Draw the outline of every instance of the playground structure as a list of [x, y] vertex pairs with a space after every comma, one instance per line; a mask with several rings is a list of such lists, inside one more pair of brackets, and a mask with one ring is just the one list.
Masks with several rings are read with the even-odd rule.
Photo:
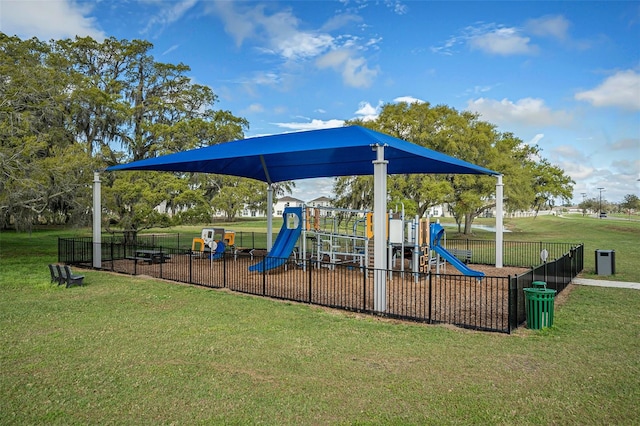
[[[270, 252], [263, 260], [249, 267], [251, 272], [263, 272], [282, 266], [293, 256], [293, 261], [306, 267], [302, 260], [317, 260], [317, 267], [333, 268], [336, 264], [347, 264], [362, 268], [373, 268], [373, 213], [368, 211], [327, 207], [303, 207], [286, 207], [283, 213], [283, 225]], [[387, 269], [391, 275], [395, 271], [416, 273], [428, 273], [434, 265], [438, 274], [441, 268], [445, 268], [445, 261], [465, 275], [482, 279], [484, 273], [470, 268], [446, 248], [446, 240], [444, 228], [438, 223], [430, 223], [428, 218], [414, 218], [406, 221], [403, 205], [401, 212], [389, 212], [387, 219], [386, 247], [389, 252]], [[405, 270], [405, 258], [409, 259], [409, 269]], [[395, 266], [399, 261], [399, 269]]]
[[211, 260], [221, 259], [228, 247], [233, 248], [235, 247], [235, 232], [221, 228], [206, 228], [202, 229], [200, 238], [194, 238], [192, 242], [192, 253], [202, 257], [208, 256]]

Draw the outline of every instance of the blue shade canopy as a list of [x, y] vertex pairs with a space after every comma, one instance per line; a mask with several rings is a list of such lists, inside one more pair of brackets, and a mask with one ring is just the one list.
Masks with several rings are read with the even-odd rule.
[[384, 145], [384, 157], [388, 162], [387, 174], [425, 173], [442, 174], [476, 174], [499, 175], [499, 173], [417, 145], [359, 126], [344, 127], [250, 138], [138, 161], [126, 164], [109, 167], [108, 171], [125, 170], [144, 170], [212, 173], [252, 178], [269, 183], [310, 178], [359, 175], [373, 175], [373, 163], [376, 157], [375, 145]]

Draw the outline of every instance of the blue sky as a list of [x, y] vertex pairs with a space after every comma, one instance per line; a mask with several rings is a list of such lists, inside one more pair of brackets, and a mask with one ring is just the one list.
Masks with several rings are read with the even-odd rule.
[[[192, 68], [190, 76], [195, 82], [210, 86], [219, 97], [218, 107], [250, 120], [249, 136], [340, 126], [348, 118], [374, 119], [382, 104], [403, 101], [422, 101], [480, 113], [483, 118], [529, 143], [541, 146], [543, 156], [564, 169], [575, 181], [574, 202], [599, 196], [601, 187], [603, 199], [620, 202], [625, 194], [640, 194], [640, 2], [622, 1], [555, 2], [361, 1], [282, 1], [142, 0], [138, 1], [0, 0], [0, 31], [25, 38], [36, 36], [44, 40], [81, 36], [149, 39], [154, 45], [153, 54], [158, 62], [185, 63]], [[331, 193], [331, 179], [299, 181], [293, 196], [307, 200]]]

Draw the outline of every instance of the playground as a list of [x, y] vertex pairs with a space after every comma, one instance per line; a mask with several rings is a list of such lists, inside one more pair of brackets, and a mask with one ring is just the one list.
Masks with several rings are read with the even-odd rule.
[[[111, 246], [111, 256], [102, 259], [102, 268], [127, 274], [149, 276], [214, 288], [224, 288], [238, 292], [423, 322], [447, 323], [480, 330], [509, 331], [514, 321], [510, 316], [510, 293], [524, 286], [515, 278], [531, 272], [529, 268], [466, 264], [452, 253], [457, 252], [463, 258], [473, 250], [446, 249], [446, 234], [443, 227], [424, 218], [405, 218], [402, 210], [389, 212], [385, 250], [389, 253], [389, 266], [384, 269], [374, 268], [372, 260], [373, 228], [371, 212], [329, 208], [288, 207], [284, 210], [282, 226], [270, 251], [237, 246], [235, 232], [224, 228], [203, 228], [200, 237], [193, 238], [190, 250], [165, 247], [153, 248], [140, 241], [140, 246]], [[375, 308], [376, 284], [383, 276], [386, 283], [384, 297], [386, 308], [384, 313]], [[139, 257], [138, 253], [153, 253], [154, 257]], [[560, 286], [568, 284], [559, 277]], [[535, 277], [531, 274], [526, 280], [534, 281]]]
[[[373, 215], [368, 211], [298, 206], [285, 208], [281, 228], [270, 250], [244, 246], [234, 231], [223, 228], [203, 228], [199, 237], [192, 238], [190, 250], [140, 239], [133, 244], [129, 241], [103, 242], [101, 268], [126, 274], [147, 276], [213, 288], [224, 288], [238, 292], [421, 322], [450, 324], [478, 330], [510, 332], [525, 321], [524, 301], [520, 293], [534, 281], [543, 280], [556, 291], [561, 291], [582, 268], [583, 248], [568, 244], [549, 246], [553, 260], [535, 268], [526, 267], [537, 263], [511, 263], [509, 267], [488, 266], [487, 258], [494, 259], [493, 250], [480, 257], [477, 249], [449, 247], [444, 227], [428, 218], [406, 218], [402, 208], [387, 213], [383, 249], [388, 261], [384, 268], [377, 268], [374, 262], [375, 241]], [[61, 240], [59, 261], [79, 265], [91, 264], [92, 243]], [[474, 258], [484, 257], [485, 263], [472, 264]], [[539, 259], [539, 248], [537, 244], [532, 257]], [[383, 290], [377, 285], [384, 281]]]
[[[373, 269], [374, 238], [373, 213], [369, 211], [323, 207], [300, 207], [286, 207], [283, 214], [283, 225], [272, 248], [261, 261], [249, 266], [249, 271], [256, 272], [270, 271], [282, 266], [293, 257], [293, 261], [303, 266], [307, 260], [316, 261], [317, 267], [333, 268], [340, 264], [347, 264], [352, 267]], [[474, 277], [480, 280], [485, 276], [484, 272], [470, 268], [467, 264], [471, 259], [471, 252], [447, 251], [445, 229], [438, 223], [430, 223], [429, 217], [406, 219], [403, 206], [401, 211], [390, 211], [387, 215], [385, 246], [388, 262], [384, 269], [403, 273], [410, 272], [414, 274], [446, 271], [447, 264], [463, 275]], [[214, 239], [215, 229], [203, 229], [201, 238], [193, 239], [192, 251], [198, 245], [200, 254], [205, 254], [212, 259], [219, 259], [228, 246], [237, 258], [238, 250], [234, 244], [234, 231], [217, 230], [218, 238]]]
[[[216, 230], [203, 230], [201, 237], [194, 239], [189, 252], [160, 252], [155, 248], [122, 248], [122, 256], [103, 256], [99, 214], [94, 215], [92, 264], [94, 268], [121, 269], [116, 263], [125, 262], [124, 269], [134, 274], [156, 267], [159, 271], [152, 276], [214, 287], [223, 287], [249, 293], [423, 321], [447, 322], [477, 329], [508, 331], [522, 322], [525, 312], [518, 299], [523, 283], [533, 281], [534, 271], [520, 284], [517, 277], [491, 276], [477, 268], [471, 267], [472, 253], [469, 249], [448, 250], [444, 229], [438, 222], [430, 223], [429, 218], [406, 218], [403, 207], [387, 212], [387, 174], [425, 173], [470, 174], [496, 176], [496, 235], [493, 261], [497, 269], [503, 268], [503, 183], [501, 173], [359, 126], [346, 127], [250, 138], [109, 167], [108, 171], [127, 170], [149, 170], [230, 174], [260, 180], [267, 183], [267, 206], [273, 206], [273, 184], [277, 182], [318, 177], [373, 175], [373, 211], [368, 211], [291, 207], [284, 210], [282, 227], [272, 245], [272, 210], [267, 208], [267, 252], [258, 255], [253, 248], [236, 247], [232, 242], [233, 234], [222, 229], [217, 239], [212, 237]], [[562, 288], [569, 282], [565, 277], [576, 273], [581, 264], [572, 261], [561, 264], [562, 276], [556, 279]], [[94, 178], [94, 212], [100, 212], [100, 180], [97, 174]]]

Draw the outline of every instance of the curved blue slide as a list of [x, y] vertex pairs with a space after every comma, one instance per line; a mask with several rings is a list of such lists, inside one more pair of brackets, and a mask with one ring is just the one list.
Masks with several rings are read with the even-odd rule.
[[440, 245], [440, 241], [444, 233], [444, 229], [439, 223], [434, 223], [430, 225], [430, 244], [432, 249], [458, 270], [465, 275], [481, 278], [486, 275], [482, 272], [471, 269], [451, 253], [446, 250], [445, 248]]
[[[283, 213], [283, 225], [269, 254], [261, 261], [249, 267], [249, 271], [253, 271], [262, 272], [270, 270], [280, 266], [284, 264], [290, 256], [293, 251], [302, 231], [302, 207], [286, 207]], [[292, 224], [290, 220], [290, 215], [297, 215], [297, 220]]]

